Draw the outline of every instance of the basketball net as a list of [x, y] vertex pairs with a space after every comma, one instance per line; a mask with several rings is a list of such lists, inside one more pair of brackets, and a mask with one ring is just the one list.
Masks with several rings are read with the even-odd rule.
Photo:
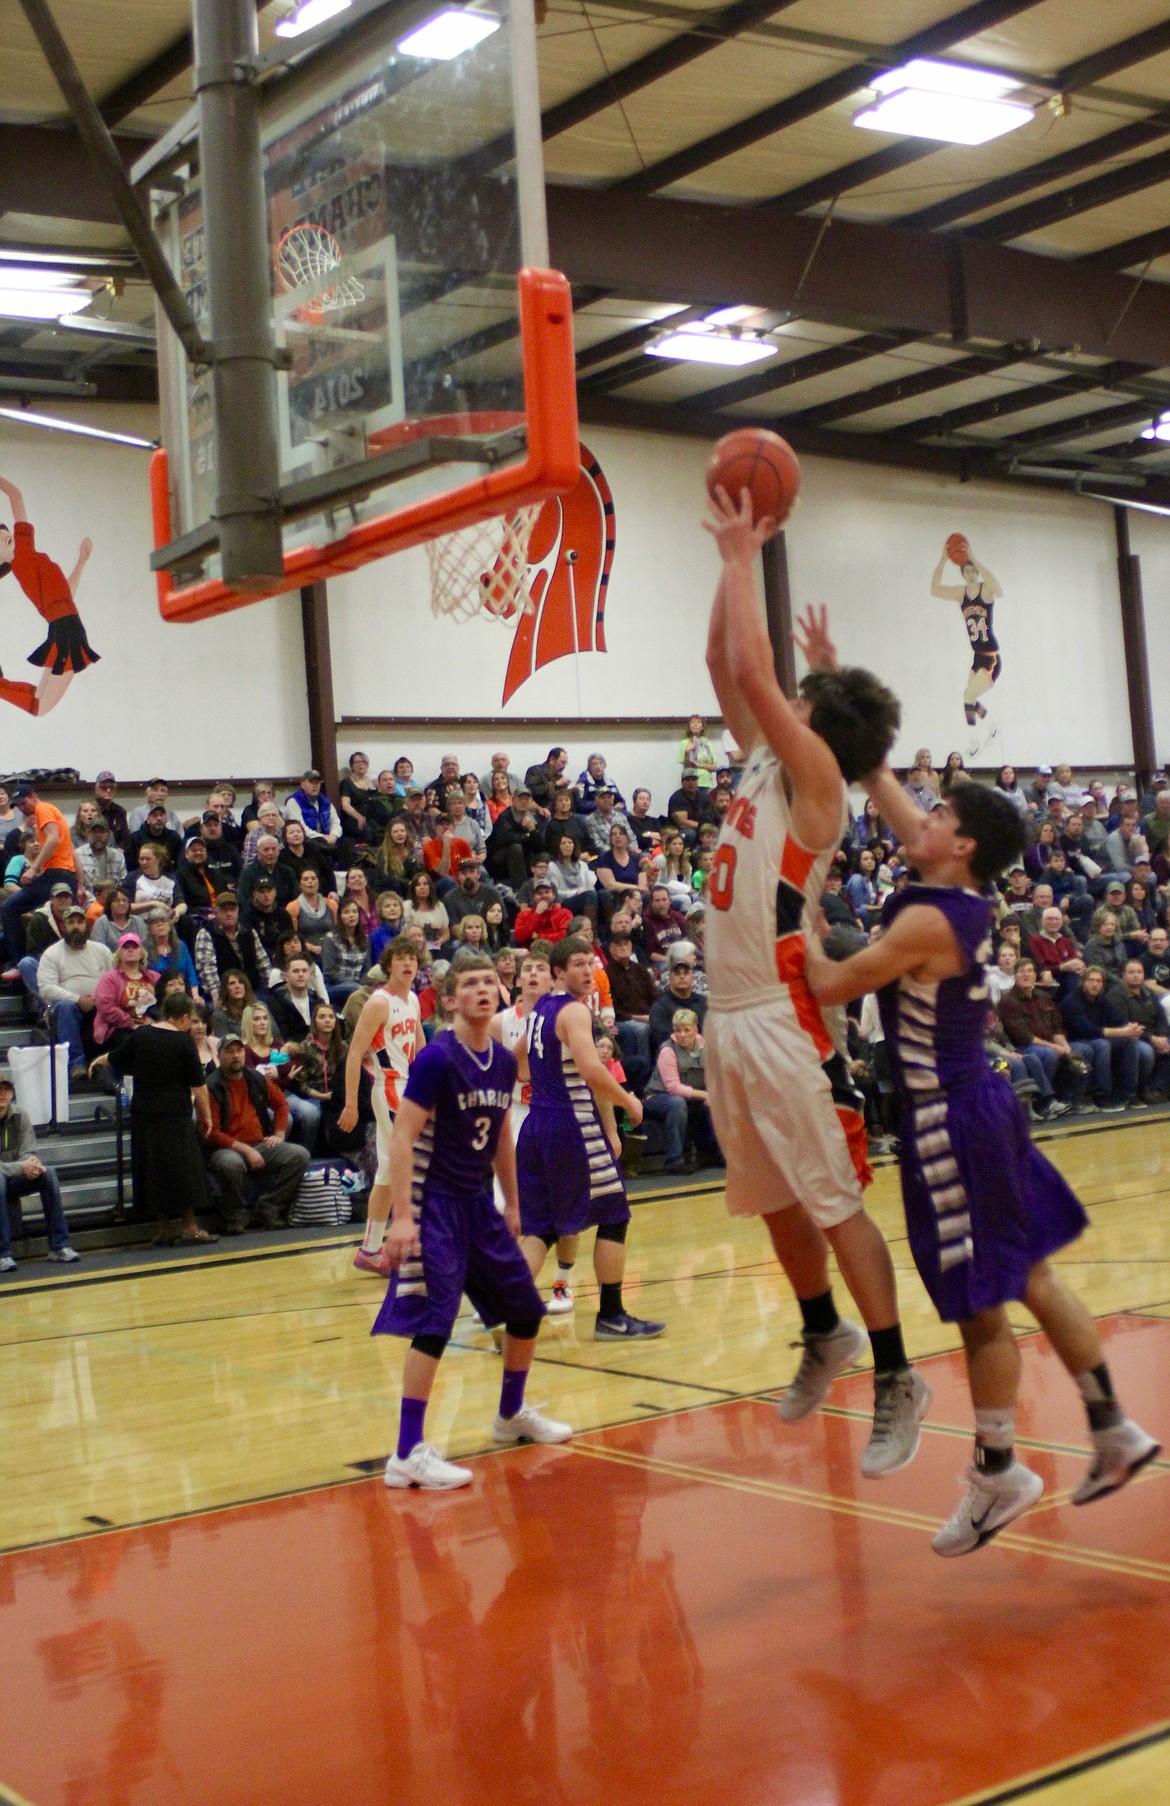
[[[283, 235], [278, 246], [277, 271], [282, 286], [287, 293], [319, 283], [342, 265], [340, 243], [325, 229], [309, 222], [294, 227]], [[365, 298], [364, 286], [356, 277], [345, 277], [292, 311], [291, 317], [312, 325], [321, 325], [326, 313], [361, 303]]]
[[520, 613], [534, 613], [534, 604], [526, 588], [529, 542], [543, 503], [538, 503], [487, 520], [426, 543], [430, 569], [433, 613], [464, 623], [484, 613], [506, 623], [513, 622]]

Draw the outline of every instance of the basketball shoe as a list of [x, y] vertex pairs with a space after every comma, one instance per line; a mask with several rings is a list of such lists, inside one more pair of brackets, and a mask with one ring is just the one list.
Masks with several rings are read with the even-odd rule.
[[599, 1313], [595, 1321], [594, 1337], [599, 1340], [625, 1340], [656, 1337], [665, 1331], [666, 1323], [637, 1318], [625, 1310], [615, 1315], [602, 1317]]
[[563, 1443], [574, 1434], [570, 1425], [546, 1417], [527, 1402], [513, 1417], [507, 1418], [497, 1415], [492, 1427], [492, 1440], [499, 1444], [514, 1444], [523, 1441], [542, 1444]]
[[1134, 1422], [1125, 1419], [1114, 1427], [1091, 1432], [1094, 1449], [1094, 1458], [1085, 1477], [1071, 1495], [1071, 1504], [1082, 1505], [1120, 1489], [1143, 1467], [1161, 1452], [1160, 1445]]
[[829, 1334], [803, 1334], [799, 1346], [803, 1345], [803, 1355], [796, 1374], [777, 1403], [776, 1408], [779, 1415], [786, 1423], [799, 1421], [819, 1408], [836, 1376], [855, 1363], [867, 1347], [867, 1337], [860, 1327], [846, 1319], [841, 1319]]
[[574, 1307], [574, 1296], [571, 1284], [558, 1278], [553, 1284], [551, 1295], [546, 1306], [547, 1314], [554, 1315], [570, 1313]]
[[386, 1261], [383, 1253], [380, 1249], [376, 1254], [369, 1254], [363, 1248], [359, 1247], [354, 1256], [353, 1267], [360, 1271], [373, 1273], [384, 1278], [388, 1277], [392, 1270]]
[[420, 1441], [404, 1459], [394, 1455], [388, 1458], [384, 1474], [384, 1484], [390, 1488], [452, 1489], [468, 1485], [474, 1479], [471, 1470], [457, 1466], [444, 1460], [434, 1448]]
[[957, 1510], [932, 1538], [932, 1549], [941, 1556], [958, 1556], [977, 1550], [1038, 1501], [1045, 1489], [1040, 1476], [1019, 1462], [1014, 1462], [1002, 1473], [988, 1474], [973, 1466], [967, 1472], [967, 1488]]
[[860, 1472], [867, 1477], [881, 1477], [897, 1471], [914, 1459], [920, 1444], [920, 1425], [929, 1408], [932, 1396], [931, 1388], [914, 1368], [875, 1375], [875, 1402], [872, 1433], [860, 1463]]

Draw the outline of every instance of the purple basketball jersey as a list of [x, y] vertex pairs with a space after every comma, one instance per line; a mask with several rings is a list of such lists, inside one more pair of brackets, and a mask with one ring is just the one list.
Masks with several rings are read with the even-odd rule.
[[526, 1031], [531, 1083], [531, 1106], [533, 1110], [587, 1111], [593, 1113], [592, 1093], [578, 1071], [572, 1056], [557, 1034], [557, 1022], [562, 1009], [574, 1000], [568, 993], [554, 993], [539, 997], [528, 1018]]
[[491, 1189], [494, 1161], [503, 1120], [509, 1114], [517, 1067], [516, 1058], [493, 1039], [489, 1051], [479, 1055], [462, 1043], [453, 1031], [445, 1030], [414, 1058], [403, 1096], [432, 1113], [416, 1141], [414, 1160], [414, 1195], [420, 1202], [431, 1189], [448, 1199], [472, 1199]]
[[1088, 1219], [1066, 1181], [1032, 1144], [1023, 1110], [1010, 1083], [990, 1068], [984, 1045], [988, 999], [982, 964], [989, 955], [991, 910], [985, 898], [957, 888], [912, 885], [887, 903], [882, 922], [887, 927], [908, 907], [927, 904], [943, 913], [967, 966], [957, 977], [921, 983], [905, 976], [882, 989], [879, 1004], [892, 1071], [904, 1105], [900, 1147], [901, 1180], [910, 1243], [918, 1271], [942, 1319], [961, 1322], [1026, 1294], [1030, 1268], [1080, 1235]]

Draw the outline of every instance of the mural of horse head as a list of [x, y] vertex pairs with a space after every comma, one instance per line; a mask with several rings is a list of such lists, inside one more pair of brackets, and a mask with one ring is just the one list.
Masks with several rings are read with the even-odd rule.
[[612, 493], [596, 457], [582, 444], [580, 477], [568, 495], [545, 503], [534, 525], [527, 553], [528, 568], [524, 588], [528, 603], [518, 615], [501, 698], [505, 704], [534, 673], [557, 659], [585, 652], [606, 652], [604, 615], [615, 544], [615, 519]]

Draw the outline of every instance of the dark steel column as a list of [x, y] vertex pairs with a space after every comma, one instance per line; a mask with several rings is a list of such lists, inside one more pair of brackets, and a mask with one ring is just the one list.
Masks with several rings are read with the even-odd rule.
[[1139, 558], [1131, 552], [1127, 508], [1117, 504], [1113, 509], [1116, 539], [1120, 603], [1134, 762], [1139, 791], [1147, 784], [1157, 767], [1143, 597]]
[[333, 688], [328, 610], [327, 584], [322, 581], [302, 588], [300, 592], [302, 627], [309, 713], [311, 764], [321, 773], [325, 788], [335, 803], [338, 796], [338, 779], [336, 721]]
[[764, 580], [765, 605], [768, 633], [772, 648], [777, 678], [785, 695], [791, 699], [796, 695], [796, 673], [790, 586], [785, 535], [781, 530], [763, 545], [761, 552]]
[[212, 378], [217, 467], [214, 515], [219, 527], [224, 581], [242, 588], [262, 585], [283, 574], [279, 501], [280, 478], [275, 377], [276, 355], [271, 313], [268, 235], [255, 70], [259, 42], [254, 0], [194, 0], [195, 89], [198, 96], [203, 218], [213, 354]]

